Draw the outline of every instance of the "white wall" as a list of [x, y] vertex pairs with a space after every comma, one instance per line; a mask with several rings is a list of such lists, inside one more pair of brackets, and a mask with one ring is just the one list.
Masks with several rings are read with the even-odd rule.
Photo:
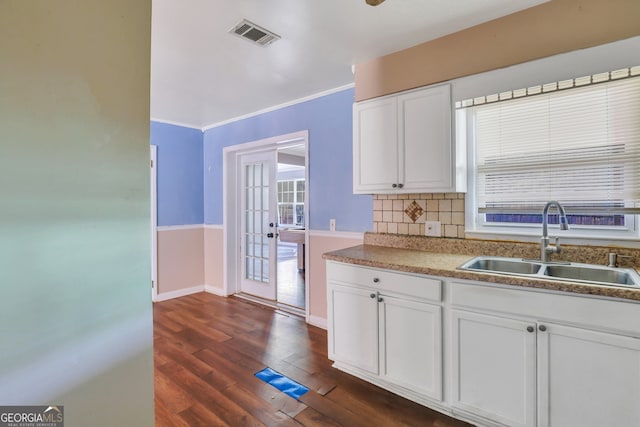
[[6, 404], [64, 405], [66, 426], [150, 426], [154, 425], [152, 327], [149, 232], [149, 73], [151, 0], [15, 1], [0, 1], [0, 273], [0, 404]]

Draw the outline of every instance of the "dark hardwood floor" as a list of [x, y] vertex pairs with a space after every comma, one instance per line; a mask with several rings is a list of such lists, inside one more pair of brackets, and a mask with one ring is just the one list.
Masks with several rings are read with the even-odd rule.
[[[327, 356], [327, 331], [308, 325], [298, 318], [235, 298], [221, 298], [205, 292], [154, 304], [155, 400], [157, 426], [328, 426], [399, 426], [460, 427], [469, 425], [435, 412], [332, 368]], [[253, 375], [267, 366], [308, 387], [310, 391], [297, 401], [257, 378]]]

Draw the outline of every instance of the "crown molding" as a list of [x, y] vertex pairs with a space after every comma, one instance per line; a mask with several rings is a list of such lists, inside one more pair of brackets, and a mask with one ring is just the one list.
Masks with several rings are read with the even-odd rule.
[[223, 121], [208, 125], [202, 128], [202, 132], [211, 129], [235, 122], [270, 112], [291, 106], [312, 100], [329, 95], [353, 88], [356, 86], [352, 83], [338, 87], [297, 99], [273, 106], [268, 108], [244, 115]]

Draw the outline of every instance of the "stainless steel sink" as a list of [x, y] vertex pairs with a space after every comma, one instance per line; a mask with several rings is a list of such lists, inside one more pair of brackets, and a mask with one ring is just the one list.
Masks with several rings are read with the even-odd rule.
[[551, 280], [557, 280], [614, 286], [640, 287], [640, 276], [634, 269], [609, 267], [590, 264], [568, 263], [546, 263], [514, 258], [481, 256], [470, 260], [458, 268], [462, 270], [520, 276], [526, 276]]
[[490, 257], [477, 257], [461, 266], [460, 269], [469, 270], [474, 270], [497, 273], [508, 274], [536, 274], [542, 266], [542, 264], [517, 259]]
[[573, 265], [548, 265], [544, 271], [545, 276], [558, 278], [564, 280], [572, 280], [588, 282], [594, 282], [626, 286], [640, 286], [640, 279], [635, 271], [628, 269], [571, 264]]

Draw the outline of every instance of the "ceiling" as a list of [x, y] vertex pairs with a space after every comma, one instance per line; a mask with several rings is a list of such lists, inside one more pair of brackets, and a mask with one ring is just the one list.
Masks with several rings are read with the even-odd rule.
[[[202, 128], [320, 93], [353, 84], [352, 65], [400, 50], [542, 3], [547, 0], [388, 0], [377, 7], [367, 6], [363, 0], [204, 0], [153, 0], [151, 70], [151, 119]], [[246, 19], [279, 35], [281, 39], [265, 48], [228, 33], [241, 19]]]

